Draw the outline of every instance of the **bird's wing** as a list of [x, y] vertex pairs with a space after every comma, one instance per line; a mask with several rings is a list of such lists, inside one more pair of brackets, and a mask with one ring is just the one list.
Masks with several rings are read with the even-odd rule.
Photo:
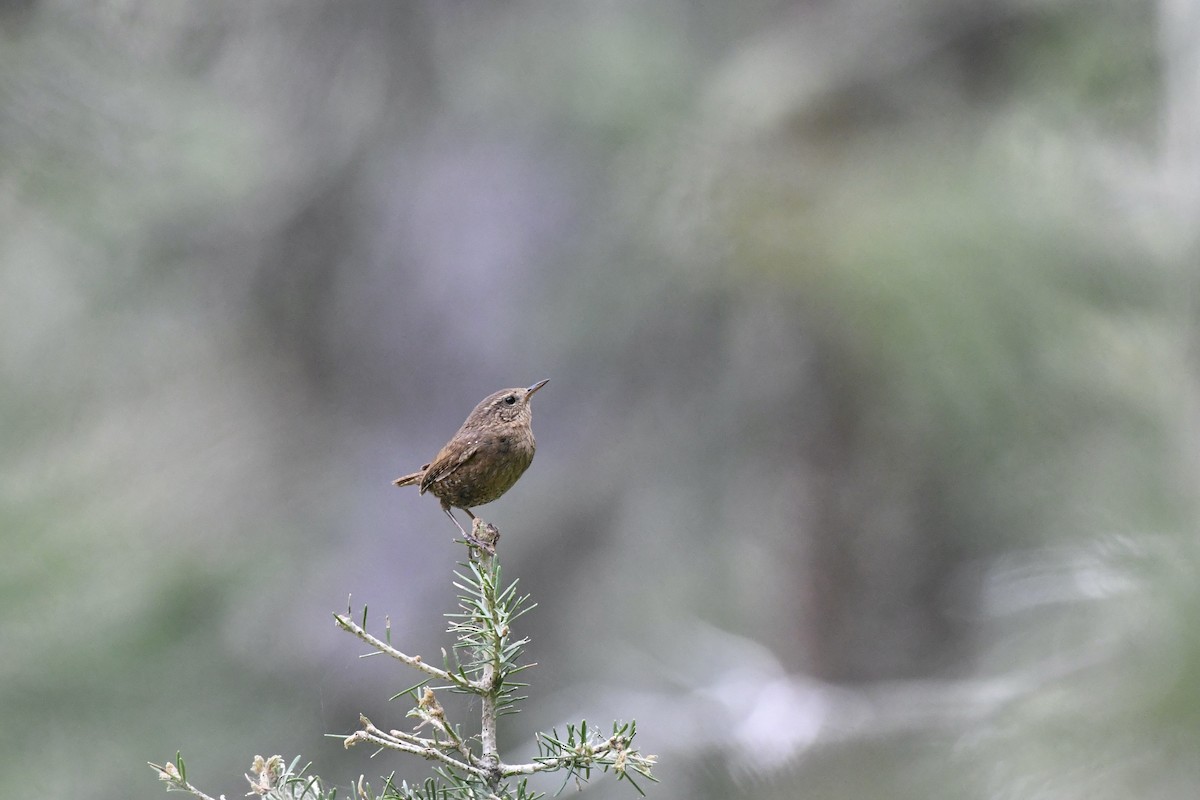
[[475, 443], [461, 450], [451, 450], [447, 445], [426, 468], [419, 488], [423, 494], [431, 485], [445, 479], [477, 454], [479, 444]]

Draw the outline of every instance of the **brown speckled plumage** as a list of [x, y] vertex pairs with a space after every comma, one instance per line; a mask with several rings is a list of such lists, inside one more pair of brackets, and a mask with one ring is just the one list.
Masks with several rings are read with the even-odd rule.
[[543, 380], [528, 388], [511, 388], [496, 392], [481, 401], [470, 414], [457, 432], [432, 460], [418, 471], [395, 479], [395, 486], [417, 485], [422, 494], [427, 491], [439, 498], [444, 512], [462, 529], [450, 508], [461, 508], [474, 520], [471, 509], [494, 501], [512, 487], [532, 462], [536, 445], [531, 426], [531, 398], [547, 381]]

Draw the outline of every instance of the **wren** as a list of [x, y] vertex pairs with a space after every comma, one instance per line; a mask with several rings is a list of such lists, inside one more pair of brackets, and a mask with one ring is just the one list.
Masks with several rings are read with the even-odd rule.
[[470, 543], [477, 538], [465, 531], [450, 509], [457, 508], [466, 512], [475, 526], [480, 522], [471, 509], [495, 501], [511, 488], [531, 464], [535, 453], [535, 440], [531, 427], [531, 397], [549, 381], [545, 379], [527, 388], [503, 389], [488, 396], [475, 407], [459, 429], [430, 462], [417, 471], [398, 478], [392, 483], [399, 487], [418, 485], [421, 495], [428, 491], [440, 500], [442, 508]]

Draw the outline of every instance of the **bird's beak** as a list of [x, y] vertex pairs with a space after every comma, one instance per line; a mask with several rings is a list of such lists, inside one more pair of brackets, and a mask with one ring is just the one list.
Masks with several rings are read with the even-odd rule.
[[544, 379], [531, 386], [527, 389], [527, 399], [533, 395], [537, 391], [546, 384], [547, 384], [549, 379]]

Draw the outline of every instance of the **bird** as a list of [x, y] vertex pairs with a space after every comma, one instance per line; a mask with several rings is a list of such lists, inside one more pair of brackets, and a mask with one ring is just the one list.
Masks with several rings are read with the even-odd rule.
[[458, 430], [430, 462], [416, 471], [395, 479], [393, 483], [396, 487], [418, 486], [420, 495], [428, 491], [440, 500], [442, 509], [469, 542], [477, 540], [462, 527], [451, 508], [462, 509], [471, 518], [473, 529], [478, 519], [471, 509], [497, 500], [511, 488], [531, 464], [534, 457], [536, 445], [531, 426], [531, 399], [549, 380], [544, 379], [526, 388], [508, 388], [492, 393], [477, 404]]

